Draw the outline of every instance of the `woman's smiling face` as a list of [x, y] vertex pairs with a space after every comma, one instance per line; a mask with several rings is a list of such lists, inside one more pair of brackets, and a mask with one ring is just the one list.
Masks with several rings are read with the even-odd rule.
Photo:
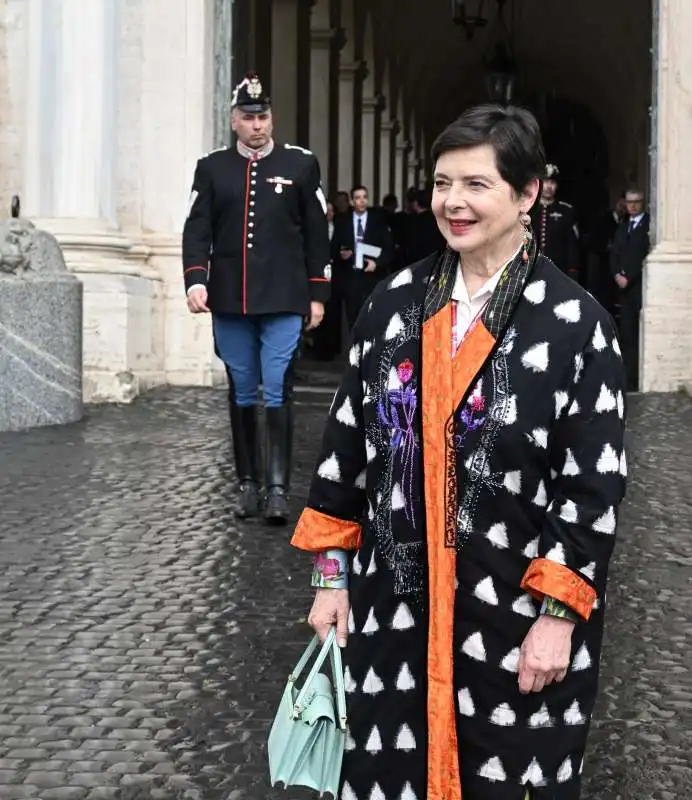
[[454, 150], [442, 154], [436, 162], [432, 208], [442, 233], [451, 248], [461, 253], [469, 253], [491, 249], [514, 235], [519, 228], [519, 216], [531, 209], [538, 190], [538, 181], [528, 187], [525, 193], [520, 195], [499, 175], [494, 150], [490, 144]]

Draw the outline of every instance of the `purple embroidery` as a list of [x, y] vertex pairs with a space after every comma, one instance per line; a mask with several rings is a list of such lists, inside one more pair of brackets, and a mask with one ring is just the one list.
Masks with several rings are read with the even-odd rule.
[[417, 401], [415, 382], [413, 379], [414, 365], [407, 359], [398, 365], [396, 370], [401, 386], [388, 392], [386, 405], [383, 397], [378, 404], [378, 415], [380, 422], [391, 430], [390, 451], [393, 455], [400, 454], [402, 466], [402, 490], [404, 502], [404, 510], [408, 521], [414, 524], [414, 508], [412, 499], [415, 458], [418, 447], [415, 435], [414, 424]]
[[469, 433], [476, 430], [484, 424], [486, 418], [484, 414], [486, 403], [486, 399], [482, 392], [482, 381], [479, 381], [464, 407], [459, 414], [459, 432], [455, 435], [454, 440], [456, 448], [460, 449], [463, 445]]

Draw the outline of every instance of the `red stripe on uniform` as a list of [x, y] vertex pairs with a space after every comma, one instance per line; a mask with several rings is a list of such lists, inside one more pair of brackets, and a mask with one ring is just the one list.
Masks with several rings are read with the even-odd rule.
[[328, 278], [313, 277], [309, 279], [310, 281], [319, 282], [329, 282]]
[[253, 161], [249, 158], [247, 162], [246, 177], [245, 212], [244, 220], [243, 265], [243, 314], [247, 314], [247, 243], [248, 223], [250, 188], [250, 172]]
[[198, 266], [194, 266], [188, 268], [184, 270], [184, 274], [186, 274], [191, 271], [200, 270], [207, 271], [207, 267]]

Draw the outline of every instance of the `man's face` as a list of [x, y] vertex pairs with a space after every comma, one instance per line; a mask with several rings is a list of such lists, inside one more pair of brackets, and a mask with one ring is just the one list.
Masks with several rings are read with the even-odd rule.
[[254, 150], [260, 150], [268, 144], [272, 136], [273, 130], [273, 118], [270, 110], [258, 113], [245, 112], [237, 108], [232, 113], [232, 129], [237, 135], [239, 140], [244, 146]]
[[554, 200], [557, 192], [557, 183], [553, 178], [549, 178], [544, 180], [541, 198], [546, 201], [550, 202]]
[[350, 206], [348, 193], [341, 192], [336, 195], [335, 200], [335, 207], [336, 213], [344, 213], [348, 211]]
[[643, 194], [635, 192], [628, 192], [625, 198], [625, 202], [629, 216], [634, 217], [644, 212], [644, 198]]
[[368, 195], [367, 191], [363, 189], [359, 189], [352, 194], [352, 205], [357, 214], [362, 214], [368, 209]]
[[329, 202], [327, 204], [327, 218], [328, 222], [332, 222], [334, 218], [335, 214], [333, 203]]

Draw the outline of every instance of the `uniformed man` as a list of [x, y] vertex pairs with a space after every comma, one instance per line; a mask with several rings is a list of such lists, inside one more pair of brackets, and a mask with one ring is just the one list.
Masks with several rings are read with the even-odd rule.
[[548, 164], [539, 202], [531, 210], [532, 225], [537, 239], [537, 245], [541, 253], [552, 260], [561, 270], [577, 281], [579, 280], [580, 264], [576, 216], [573, 208], [570, 204], [556, 199], [558, 185], [559, 169], [555, 164]]
[[265, 520], [276, 525], [287, 522], [292, 433], [291, 407], [292, 369], [298, 353], [303, 326], [314, 330], [322, 321], [330, 284], [330, 252], [326, 207], [317, 159], [308, 149], [274, 142], [271, 104], [258, 76], [250, 72], [236, 88], [232, 98], [232, 128], [237, 136], [237, 145], [210, 153], [197, 162], [188, 214], [183, 233], [183, 267], [188, 306], [192, 313], [211, 312], [215, 350], [226, 366], [229, 378], [230, 413], [236, 469], [240, 484], [239, 517], [253, 517], [261, 512], [261, 484], [258, 424], [258, 386], [262, 384], [266, 423]]

